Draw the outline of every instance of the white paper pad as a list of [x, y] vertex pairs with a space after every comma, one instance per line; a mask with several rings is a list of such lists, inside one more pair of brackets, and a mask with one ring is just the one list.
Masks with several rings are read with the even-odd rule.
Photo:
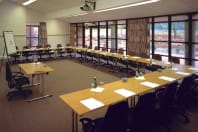
[[192, 70], [197, 71], [198, 71], [198, 68], [194, 67], [192, 67], [188, 69]]
[[176, 74], [185, 75], [190, 75], [190, 73], [182, 72], [175, 72]]
[[103, 106], [105, 105], [101, 102], [96, 100], [97, 99], [91, 98], [87, 98], [89, 99], [81, 100], [80, 103], [81, 103], [89, 109], [92, 110]]
[[176, 79], [171, 77], [165, 76], [161, 76], [157, 78], [164, 80], [169, 81], [172, 82], [170, 81], [175, 81]]
[[170, 64], [170, 62], [165, 62], [165, 64]]
[[145, 80], [144, 76], [138, 76], [140, 77], [135, 77], [136, 80]]
[[91, 90], [89, 91], [96, 92], [101, 92], [105, 89], [104, 88], [98, 87], [96, 88], [91, 88]]
[[132, 58], [137, 59], [141, 57], [135, 56]]
[[141, 83], [141, 84], [148, 87], [154, 88], [159, 86], [159, 84], [154, 83], [146, 81], [144, 82]]
[[175, 71], [179, 69], [174, 67], [173, 66], [172, 70], [176, 70]]
[[125, 97], [129, 97], [133, 95], [135, 95], [135, 93], [131, 91], [127, 90], [123, 88], [121, 89], [115, 90], [114, 92]]

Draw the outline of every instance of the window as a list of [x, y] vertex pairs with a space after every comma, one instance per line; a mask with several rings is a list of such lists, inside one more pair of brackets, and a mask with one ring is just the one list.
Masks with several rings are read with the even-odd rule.
[[167, 22], [164, 22], [160, 23], [155, 23], [154, 26], [154, 42], [155, 40], [154, 47], [155, 47], [154, 52], [155, 54], [166, 55], [167, 57], [168, 53], [168, 24]]
[[124, 49], [125, 53], [126, 51], [126, 20], [119, 20], [121, 21], [117, 21], [117, 49], [121, 49], [120, 48]]
[[92, 30], [92, 47], [94, 48], [98, 46], [98, 29], [95, 27], [93, 27]]
[[[188, 55], [189, 46], [188, 45], [188, 28], [189, 23], [188, 20], [188, 15], [175, 15], [168, 17], [169, 16], [163, 17], [154, 17], [154, 23], [150, 19], [150, 29], [151, 37], [150, 35], [151, 41], [151, 46], [149, 47], [152, 47], [152, 41], [154, 45], [154, 54], [158, 54], [162, 55], [162, 60], [164, 61], [168, 61], [168, 57], [171, 56], [179, 57], [180, 59], [180, 64], [185, 64], [185, 60], [188, 60], [189, 56]], [[152, 33], [152, 24], [154, 24], [154, 35]], [[152, 39], [152, 38], [154, 38], [153, 42]], [[169, 30], [170, 28], [170, 32]]]
[[105, 46], [107, 46], [106, 42], [107, 36], [107, 31], [106, 27], [107, 29], [106, 22], [100, 22], [100, 36], [99, 34], [100, 40], [100, 48], [105, 47], [103, 48], [108, 48]]
[[171, 33], [171, 37], [172, 41], [179, 42], [184, 42], [185, 40], [185, 23], [183, 22], [172, 22], [172, 27], [171, 25], [172, 28]]
[[31, 48], [37, 47], [39, 42], [39, 34], [38, 36], [39, 27], [38, 26], [28, 25], [26, 27], [26, 46], [30, 47]]
[[195, 21], [195, 35], [194, 42], [198, 43], [198, 21]]
[[155, 39], [155, 40], [160, 41], [168, 41], [168, 23], [155, 23], [154, 27], [155, 33], [155, 37], [154, 35]]
[[89, 47], [90, 45], [90, 28], [88, 27], [86, 28], [85, 29], [85, 46]]
[[193, 34], [193, 38], [192, 53], [193, 65], [198, 66], [198, 14], [197, 14], [193, 16], [193, 32], [192, 30]]
[[116, 49], [116, 39], [115, 41], [116, 35], [116, 21], [108, 21], [108, 49], [112, 49], [110, 48]]
[[188, 49], [188, 45], [187, 45], [186, 41], [188, 41], [187, 28], [188, 30], [188, 24], [187, 19], [188, 21], [188, 16], [186, 15], [178, 15], [176, 16], [172, 16], [171, 19], [171, 56], [179, 57], [180, 59], [180, 64], [185, 64], [185, 60], [184, 58], [188, 59], [189, 57], [187, 53]]

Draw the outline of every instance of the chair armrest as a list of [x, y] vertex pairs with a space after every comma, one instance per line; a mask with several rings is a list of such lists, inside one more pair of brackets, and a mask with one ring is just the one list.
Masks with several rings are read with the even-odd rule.
[[80, 121], [82, 124], [83, 131], [92, 132], [95, 128], [96, 123], [95, 122], [94, 120], [87, 118], [81, 118]]
[[95, 124], [94, 120], [93, 120], [89, 118], [81, 118], [80, 121], [83, 125], [87, 124], [91, 124], [93, 127]]
[[19, 72], [12, 72], [13, 76], [23, 76], [24, 74], [25, 73]]

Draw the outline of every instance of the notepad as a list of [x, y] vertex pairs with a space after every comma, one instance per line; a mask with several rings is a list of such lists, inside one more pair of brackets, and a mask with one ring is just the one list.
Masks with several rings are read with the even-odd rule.
[[188, 69], [192, 70], [197, 71], [198, 71], [198, 68], [194, 67], [192, 67]]
[[133, 95], [135, 95], [135, 93], [131, 91], [127, 90], [123, 88], [119, 89], [114, 91], [114, 92], [120, 95], [125, 97], [129, 97]]
[[132, 58], [137, 59], [141, 57], [135, 56]]
[[190, 73], [184, 72], [175, 72], [176, 74], [185, 75], [190, 75]]
[[177, 70], [179, 69], [174, 67], [170, 69], [177, 71], [175, 70]]
[[172, 82], [170, 81], [175, 81], [176, 79], [171, 77], [165, 76], [161, 76], [157, 78], [164, 80], [169, 81]]
[[145, 80], [144, 76], [139, 76], [134, 78], [137, 80]]
[[89, 91], [95, 92], [99, 92], [99, 93], [103, 91], [105, 89], [101, 87], [96, 87], [98, 88], [91, 88], [91, 90]]
[[148, 87], [153, 88], [158, 87], [160, 85], [158, 84], [146, 81], [141, 83], [139, 84], [141, 84]]
[[81, 100], [80, 103], [82, 104], [87, 107], [87, 108], [91, 110], [104, 106], [105, 105], [101, 102], [93, 98], [87, 98], [89, 99]]

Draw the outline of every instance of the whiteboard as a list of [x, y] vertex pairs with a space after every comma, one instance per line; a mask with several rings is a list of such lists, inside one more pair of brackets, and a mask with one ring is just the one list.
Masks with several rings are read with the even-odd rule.
[[12, 54], [17, 53], [16, 47], [14, 39], [14, 36], [12, 31], [4, 31], [3, 33], [5, 44], [7, 51], [8, 55]]

